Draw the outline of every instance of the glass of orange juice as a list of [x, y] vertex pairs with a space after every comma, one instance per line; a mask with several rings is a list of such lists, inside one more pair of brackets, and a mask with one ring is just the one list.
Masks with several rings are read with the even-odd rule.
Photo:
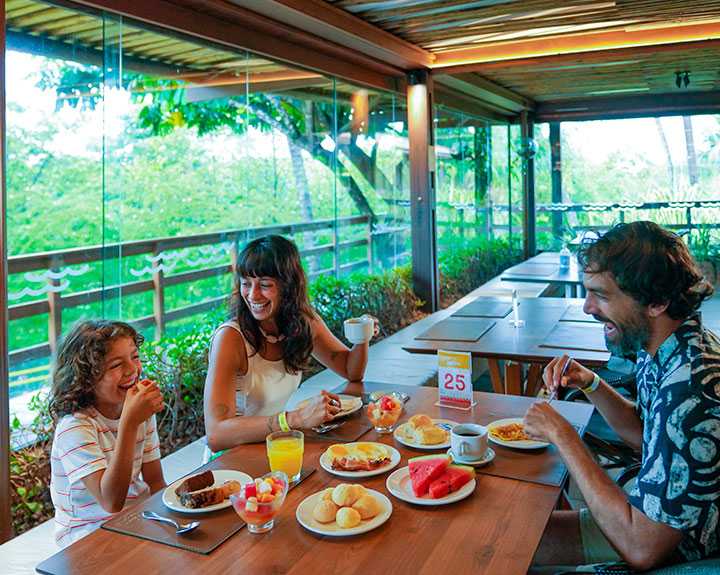
[[291, 483], [299, 480], [302, 466], [304, 449], [304, 435], [301, 431], [293, 430], [287, 432], [280, 431], [269, 434], [266, 438], [267, 452], [270, 468], [272, 472], [280, 471], [284, 472]]

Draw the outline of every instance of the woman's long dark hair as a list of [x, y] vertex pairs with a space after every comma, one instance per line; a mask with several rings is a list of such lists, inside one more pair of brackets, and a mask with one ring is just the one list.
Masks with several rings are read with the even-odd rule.
[[49, 407], [49, 412], [55, 421], [65, 415], [69, 415], [95, 405], [96, 398], [95, 386], [103, 375], [105, 357], [112, 342], [120, 338], [127, 337], [133, 340], [139, 349], [145, 339], [131, 326], [125, 322], [106, 320], [87, 320], [76, 324], [63, 340], [59, 348], [52, 377], [52, 386]]
[[241, 252], [237, 262], [231, 308], [232, 315], [238, 322], [245, 337], [256, 354], [262, 349], [264, 341], [259, 324], [254, 318], [242, 296], [240, 289], [242, 278], [252, 277], [256, 278], [271, 277], [279, 283], [280, 298], [279, 308], [275, 318], [280, 334], [286, 337], [281, 341], [285, 370], [294, 375], [306, 367], [312, 351], [312, 334], [310, 322], [314, 315], [307, 294], [307, 279], [301, 264], [299, 251], [293, 242], [279, 235], [269, 235], [251, 241]]

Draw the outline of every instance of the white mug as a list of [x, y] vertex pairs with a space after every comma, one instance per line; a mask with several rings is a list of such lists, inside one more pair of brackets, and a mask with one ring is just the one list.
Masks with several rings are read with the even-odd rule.
[[467, 462], [480, 460], [484, 457], [488, 449], [487, 428], [481, 425], [469, 423], [471, 424], [462, 424], [454, 426], [451, 431], [451, 444], [453, 459], [459, 462]]
[[372, 338], [374, 330], [374, 320], [367, 316], [362, 316], [358, 318], [351, 318], [344, 321], [344, 331], [346, 339], [351, 343], [356, 344], [360, 344], [368, 341]]

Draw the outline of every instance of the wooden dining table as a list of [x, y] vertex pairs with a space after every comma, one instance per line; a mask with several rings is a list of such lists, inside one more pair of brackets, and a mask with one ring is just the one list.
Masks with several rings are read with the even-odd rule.
[[[526, 323], [521, 327], [515, 327], [511, 324], [512, 312], [503, 317], [467, 317], [455, 315], [444, 319], [434, 326], [433, 339], [422, 339], [422, 333], [403, 345], [403, 349], [412, 353], [436, 354], [440, 350], [470, 352], [474, 357], [485, 358], [488, 362], [491, 382], [496, 393], [503, 393], [535, 395], [541, 382], [542, 369], [551, 360], [566, 353], [588, 367], [604, 366], [611, 355], [605, 347], [602, 324], [582, 312], [583, 298], [520, 298], [517, 316]], [[473, 321], [483, 322], [483, 326], [492, 325], [476, 341], [443, 340], [442, 327], [450, 332], [457, 322], [463, 322], [462, 326], [472, 326]], [[523, 365], [528, 366], [527, 385], [523, 386]], [[505, 362], [503, 374], [500, 364], [501, 360]]]
[[583, 274], [574, 255], [570, 255], [570, 266], [566, 269], [560, 269], [560, 252], [543, 252], [505, 270], [501, 275], [501, 281], [512, 282], [547, 283], [560, 285], [564, 287], [566, 297], [584, 297]]
[[[101, 528], [37, 565], [37, 572], [54, 575], [151, 574], [207, 573], [300, 574], [342, 573], [364, 575], [379, 573], [415, 574], [458, 573], [518, 574], [527, 572], [549, 518], [558, 503], [566, 470], [554, 447], [524, 452], [494, 445], [497, 457], [485, 468], [478, 468], [475, 488], [469, 497], [451, 504], [426, 507], [407, 503], [389, 494], [386, 488], [387, 473], [357, 481], [368, 487], [390, 496], [393, 508], [389, 521], [372, 531], [352, 537], [319, 536], [300, 526], [294, 512], [303, 499], [329, 486], [351, 481], [328, 473], [319, 466], [319, 457], [332, 442], [320, 440], [305, 440], [304, 467], [316, 470], [289, 493], [271, 532], [255, 535], [242, 528], [209, 554], [201, 554], [115, 532]], [[475, 392], [476, 405], [470, 412], [436, 407], [437, 388], [382, 385], [383, 391], [401, 390], [409, 395], [401, 421], [419, 412], [460, 422], [488, 423], [499, 418], [522, 416], [533, 399]], [[237, 446], [203, 468], [208, 469], [232, 469], [244, 471], [254, 477], [269, 471], [264, 443]], [[552, 404], [582, 433], [594, 408], [588, 405], [558, 401]], [[401, 454], [400, 468], [411, 457], [432, 453], [408, 448], [395, 441], [392, 435], [379, 435], [372, 429], [361, 438], [365, 441], [378, 441], [395, 447]], [[120, 513], [136, 514], [158, 502], [161, 493]], [[350, 384], [334, 390], [357, 395], [373, 390], [362, 384]], [[555, 471], [555, 484], [542, 483], [545, 470]], [[224, 518], [232, 522], [235, 512], [229, 507]], [[507, 476], [491, 475], [499, 469]], [[516, 474], [527, 478], [523, 480], [511, 478]]]

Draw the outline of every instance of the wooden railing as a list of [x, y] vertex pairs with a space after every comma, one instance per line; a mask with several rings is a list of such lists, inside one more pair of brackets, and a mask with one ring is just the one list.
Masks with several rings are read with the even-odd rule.
[[[153, 314], [143, 317], [129, 319], [130, 323], [140, 330], [154, 325], [156, 339], [162, 336], [168, 323], [209, 310], [223, 303], [227, 296], [213, 298], [167, 311], [165, 303], [165, 290], [169, 287], [193, 282], [230, 273], [237, 259], [240, 247], [254, 238], [270, 234], [295, 235], [333, 232], [331, 243], [302, 248], [301, 253], [306, 262], [316, 260], [309, 273], [310, 278], [325, 274], [340, 275], [357, 269], [366, 268], [372, 272], [373, 258], [373, 238], [383, 234], [397, 234], [407, 230], [402, 226], [381, 230], [373, 230], [368, 215], [241, 229], [178, 237], [167, 237], [9, 257], [9, 275], [43, 270], [47, 276], [48, 285], [46, 298], [9, 306], [9, 320], [12, 321], [48, 313], [48, 342], [10, 351], [10, 361], [13, 366], [25, 360], [49, 356], [54, 352], [61, 334], [63, 312], [68, 309], [101, 301], [105, 299], [153, 291]], [[58, 277], [62, 269], [72, 265], [97, 263], [101, 261], [146, 255], [152, 264], [151, 278], [121, 283], [63, 295]], [[229, 243], [228, 263], [168, 275], [164, 270], [163, 259], [170, 252], [176, 250]], [[363, 237], [339, 242], [339, 229], [350, 226], [365, 226]], [[365, 245], [365, 258], [340, 264], [341, 251]], [[332, 253], [332, 266], [322, 269], [318, 266], [320, 256]]]

